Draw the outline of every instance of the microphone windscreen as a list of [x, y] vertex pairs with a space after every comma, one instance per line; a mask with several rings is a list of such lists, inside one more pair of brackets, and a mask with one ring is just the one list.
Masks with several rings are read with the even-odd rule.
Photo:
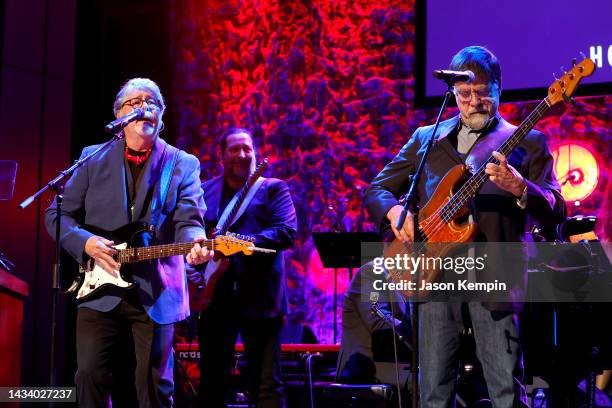
[[143, 118], [145, 115], [145, 111], [141, 108], [138, 108], [134, 109], [134, 111], [136, 114], [135, 118], [139, 119]]

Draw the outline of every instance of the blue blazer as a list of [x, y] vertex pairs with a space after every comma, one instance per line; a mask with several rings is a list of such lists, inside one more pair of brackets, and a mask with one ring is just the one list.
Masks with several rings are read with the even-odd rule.
[[[284, 315], [287, 311], [285, 264], [283, 250], [292, 247], [297, 231], [297, 217], [288, 186], [284, 181], [274, 178], [267, 178], [253, 197], [246, 210], [236, 222], [229, 228], [230, 232], [253, 236], [256, 246], [277, 250], [276, 254], [255, 254], [248, 256], [237, 254], [230, 256], [230, 265], [217, 284], [209, 310], [222, 313], [230, 307], [237, 307], [242, 315], [249, 318], [268, 318]], [[204, 183], [203, 187], [207, 210], [205, 216], [205, 223], [208, 231], [215, 227], [223, 211], [220, 207], [224, 185], [223, 176], [218, 176]], [[199, 282], [197, 272], [193, 277], [194, 282]]]
[[[158, 179], [164, 151], [166, 152], [168, 166], [174, 151], [178, 150], [158, 137], [153, 147], [152, 152], [143, 169], [140, 182], [134, 197], [134, 209], [131, 213], [128, 208], [128, 188], [132, 191], [133, 179], [124, 159], [125, 141], [116, 142], [108, 149], [90, 160], [75, 172], [66, 185], [62, 207], [61, 246], [80, 264], [88, 259], [84, 249], [86, 241], [94, 234], [84, 229], [81, 225], [89, 225], [105, 230], [112, 231], [131, 222], [141, 221], [151, 222], [151, 206], [145, 205], [147, 194], [150, 190], [159, 202], [160, 195]], [[156, 237], [160, 244], [193, 241], [195, 237], [204, 235], [203, 218], [205, 207], [199, 176], [200, 168], [198, 158], [179, 150], [165, 202], [157, 207]], [[167, 324], [182, 320], [189, 315], [189, 309], [184, 256], [160, 258], [150, 263], [155, 270], [134, 271], [134, 278], [140, 300], [152, 320], [160, 324]], [[126, 291], [118, 288], [107, 288], [97, 297], [80, 305], [104, 312], [112, 310], [120, 301]], [[54, 236], [57, 212], [55, 200], [46, 211], [45, 219], [48, 232]], [[85, 147], [82, 157], [96, 149], [99, 145]]]

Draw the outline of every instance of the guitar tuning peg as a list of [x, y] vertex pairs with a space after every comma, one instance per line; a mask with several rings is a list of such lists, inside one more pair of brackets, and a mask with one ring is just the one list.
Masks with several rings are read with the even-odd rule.
[[575, 67], [577, 63], [577, 62], [576, 58], [573, 58], [572, 61], [572, 66]]
[[560, 69], [563, 73], [567, 73], [567, 70], [563, 67], [565, 66], [561, 66]]
[[560, 79], [555, 75], [557, 74], [553, 72], [552, 74], [554, 79], [556, 80]]
[[583, 59], [586, 59], [587, 58], [585, 54], [581, 51], [580, 50], [580, 54]]

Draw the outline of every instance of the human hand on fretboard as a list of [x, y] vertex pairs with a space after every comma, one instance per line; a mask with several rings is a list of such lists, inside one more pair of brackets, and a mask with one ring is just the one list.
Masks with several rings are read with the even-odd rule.
[[499, 166], [493, 163], [489, 163], [486, 165], [485, 172], [489, 177], [490, 180], [500, 188], [511, 193], [516, 197], [521, 197], [526, 186], [526, 182], [520, 173], [512, 166], [508, 163], [506, 157], [500, 153], [495, 151], [491, 154], [499, 161]]
[[198, 265], [208, 261], [212, 260], [214, 255], [214, 251], [208, 250], [206, 246], [201, 246], [200, 243], [206, 239], [204, 236], [194, 238], [194, 245], [190, 252], [186, 258], [188, 263], [194, 265]]

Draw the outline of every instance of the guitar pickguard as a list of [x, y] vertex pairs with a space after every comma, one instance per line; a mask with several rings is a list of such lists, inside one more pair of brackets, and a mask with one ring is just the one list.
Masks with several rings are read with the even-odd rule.
[[[82, 274], [82, 282], [76, 294], [76, 298], [81, 301], [85, 300], [89, 297], [96, 293], [103, 287], [110, 285], [114, 285], [123, 288], [131, 288], [134, 284], [125, 280], [124, 280], [119, 269], [114, 270], [114, 276], [106, 271], [96, 262], [91, 258], [85, 265], [81, 265], [79, 269]], [[113, 247], [118, 250], [127, 248], [127, 243], [122, 243]]]

